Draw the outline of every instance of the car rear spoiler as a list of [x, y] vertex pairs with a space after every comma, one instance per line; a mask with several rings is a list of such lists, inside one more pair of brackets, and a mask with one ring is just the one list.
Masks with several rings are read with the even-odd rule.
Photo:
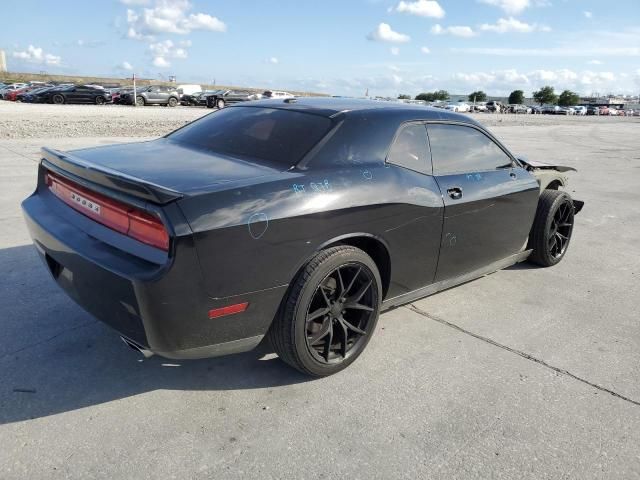
[[54, 171], [71, 173], [71, 174], [108, 188], [159, 204], [165, 204], [183, 197], [181, 193], [126, 174], [106, 167], [93, 164], [71, 154], [44, 147], [41, 150], [43, 165]]

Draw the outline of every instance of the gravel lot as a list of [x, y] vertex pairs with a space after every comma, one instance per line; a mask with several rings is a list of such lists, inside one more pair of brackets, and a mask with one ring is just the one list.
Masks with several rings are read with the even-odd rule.
[[0, 329], [0, 479], [255, 478], [476, 479], [640, 479], [640, 330], [637, 311], [640, 298], [640, 140], [638, 118], [477, 115], [513, 152], [537, 160], [556, 160], [577, 168], [568, 190], [587, 205], [576, 218], [575, 234], [565, 260], [548, 270], [522, 264], [383, 314], [367, 350], [353, 366], [334, 377], [311, 381], [285, 366], [265, 348], [245, 354], [208, 360], [176, 363], [155, 357], [144, 361], [122, 344], [113, 331], [88, 316], [54, 285], [33, 250], [18, 203], [32, 191], [40, 146], [65, 149], [125, 141], [164, 133], [208, 111], [203, 109], [15, 105], [0, 101]]
[[[56, 138], [93, 137], [146, 137], [162, 135], [213, 111], [203, 107], [178, 107], [172, 108], [155, 106], [137, 107], [114, 105], [97, 106], [85, 105], [73, 105], [25, 104], [13, 102], [0, 101], [0, 139], [41, 138], [52, 137]], [[640, 117], [596, 117], [533, 115], [518, 115], [474, 114], [474, 118], [491, 127], [512, 125], [529, 126], [576, 125], [601, 125], [605, 122], [640, 124]]]

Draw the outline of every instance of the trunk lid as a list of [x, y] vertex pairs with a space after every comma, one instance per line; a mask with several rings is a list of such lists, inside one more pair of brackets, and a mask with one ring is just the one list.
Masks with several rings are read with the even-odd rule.
[[49, 165], [90, 181], [155, 203], [164, 204], [182, 197], [204, 191], [221, 184], [248, 180], [272, 174], [279, 173], [278, 169], [245, 160], [236, 159], [197, 150], [163, 139], [153, 141], [97, 147], [64, 152], [43, 148], [42, 152], [45, 166]]

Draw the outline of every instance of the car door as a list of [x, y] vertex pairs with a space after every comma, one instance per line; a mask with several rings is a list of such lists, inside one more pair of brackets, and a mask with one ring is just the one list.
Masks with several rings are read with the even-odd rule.
[[519, 252], [525, 245], [537, 206], [539, 187], [534, 177], [527, 171], [492, 137], [480, 128], [467, 124], [445, 123], [434, 123], [427, 126], [434, 176], [440, 188], [445, 206], [440, 254], [436, 277], [436, 281], [453, 278], [468, 273]]
[[435, 277], [441, 240], [443, 211], [444, 207], [438, 185], [432, 174], [426, 127], [424, 122], [408, 122], [400, 127], [390, 147], [386, 162], [389, 167], [389, 173], [401, 192], [396, 201], [403, 207], [397, 211], [394, 222], [398, 225], [385, 231], [387, 238], [401, 254], [396, 257], [393, 263], [397, 278], [402, 278], [402, 282], [392, 286], [395, 293], [404, 294], [433, 283]]
[[68, 96], [68, 103], [88, 103], [87, 97], [89, 96], [89, 88], [84, 86], [77, 86], [73, 92]]
[[157, 103], [165, 104], [168, 103], [169, 93], [169, 89], [166, 87], [159, 87], [156, 92], [157, 98]]

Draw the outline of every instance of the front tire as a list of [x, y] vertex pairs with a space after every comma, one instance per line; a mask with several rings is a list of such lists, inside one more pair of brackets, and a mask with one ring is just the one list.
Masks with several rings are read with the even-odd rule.
[[135, 101], [137, 106], [144, 106], [146, 105], [146, 101], [145, 101], [144, 97], [140, 96], [137, 96]]
[[168, 100], [168, 106], [171, 107], [176, 107], [178, 103], [178, 100], [174, 97], [170, 97]]
[[216, 105], [218, 109], [223, 109], [225, 106], [225, 101], [222, 99], [218, 99], [216, 103]]
[[528, 248], [533, 250], [529, 258], [530, 262], [546, 267], [555, 265], [561, 261], [567, 250], [572, 235], [575, 211], [573, 202], [569, 194], [562, 191], [545, 189], [539, 199], [537, 210], [529, 238]]
[[98, 105], [103, 105], [105, 104], [105, 100], [104, 97], [100, 96], [97, 96], [95, 99], [95, 104]]
[[276, 352], [285, 363], [310, 376], [321, 377], [339, 372], [355, 361], [367, 345], [374, 331], [379, 315], [382, 294], [380, 276], [374, 261], [363, 251], [351, 246], [336, 246], [320, 252], [300, 271], [290, 286], [288, 294], [269, 331], [269, 338]]
[[63, 95], [57, 94], [52, 97], [52, 103], [55, 104], [60, 105], [65, 103], [65, 99]]

